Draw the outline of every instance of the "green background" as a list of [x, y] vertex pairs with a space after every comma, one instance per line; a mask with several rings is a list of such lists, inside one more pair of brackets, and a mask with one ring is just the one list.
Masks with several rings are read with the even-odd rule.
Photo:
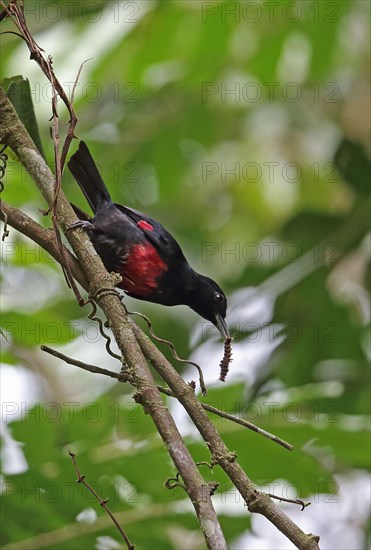
[[[369, 371], [369, 268], [369, 40], [368, 33], [369, 3], [365, 1], [232, 2], [160, 1], [141, 2], [26, 2], [27, 21], [39, 45], [53, 56], [55, 71], [69, 93], [80, 66], [86, 60], [75, 94], [75, 106], [79, 119], [75, 135], [87, 142], [115, 201], [137, 208], [160, 220], [176, 237], [194, 268], [216, 279], [229, 297], [229, 324], [234, 337], [234, 358], [225, 385], [217, 382], [223, 346], [210, 326], [184, 307], [167, 308], [127, 299], [128, 308], [150, 315], [156, 334], [172, 341], [181, 357], [194, 357], [204, 369], [210, 393], [203, 400], [249, 420], [289, 441], [296, 448], [290, 452], [242, 427], [214, 417], [223, 438], [257, 486], [283, 497], [294, 496], [313, 502], [303, 513], [291, 505], [282, 505], [304, 530], [321, 535], [322, 549], [366, 549], [369, 494]], [[2, 544], [22, 548], [120, 548], [121, 539], [109, 519], [83, 487], [79, 486], [67, 450], [77, 451], [80, 470], [108, 502], [137, 548], [204, 548], [192, 508], [181, 489], [165, 490], [163, 481], [176, 473], [150, 420], [131, 399], [131, 388], [82, 372], [44, 355], [39, 348], [42, 343], [85, 361], [118, 371], [120, 364], [106, 354], [94, 324], [87, 320], [88, 308], [78, 308], [57, 264], [13, 229], [3, 244], [2, 290], [3, 419], [8, 421], [3, 431]], [[252, 518], [220, 469], [201, 468], [207, 479], [220, 481], [220, 489], [213, 498], [230, 548], [290, 548], [289, 543], [262, 519]], [[19, 38], [7, 33], [1, 36], [3, 58], [1, 78], [17, 75], [28, 77], [43, 150], [52, 167], [53, 151], [49, 133], [51, 111], [50, 87]], [[50, 219], [39, 212], [46, 206], [27, 174], [10, 155], [3, 198], [50, 228]], [[196, 460], [209, 460], [209, 456], [181, 410], [169, 402]], [[72, 202], [87, 208], [78, 188], [66, 170], [62, 187]], [[68, 116], [60, 105], [61, 133], [67, 128]], [[179, 366], [188, 381], [196, 374]], [[14, 30], [10, 22], [2, 22], [3, 30]]]

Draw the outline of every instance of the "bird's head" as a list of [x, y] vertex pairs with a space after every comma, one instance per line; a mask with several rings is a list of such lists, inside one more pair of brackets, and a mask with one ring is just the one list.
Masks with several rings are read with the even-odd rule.
[[201, 316], [211, 322], [220, 332], [224, 339], [228, 338], [229, 334], [225, 319], [227, 307], [227, 300], [225, 295], [221, 288], [212, 279], [194, 272], [195, 274], [195, 278], [191, 289], [189, 293], [189, 298], [188, 305]]

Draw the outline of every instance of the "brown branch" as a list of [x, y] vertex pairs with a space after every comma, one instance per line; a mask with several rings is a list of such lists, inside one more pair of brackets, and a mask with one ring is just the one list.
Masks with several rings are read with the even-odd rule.
[[90, 485], [85, 478], [86, 476], [81, 474], [77, 465], [76, 456], [73, 452], [69, 451], [70, 456], [77, 475], [78, 477], [77, 482], [82, 484], [92, 493], [99, 503], [109, 516], [124, 540], [127, 546], [128, 550], [134, 550], [135, 546], [131, 544], [129, 539], [116, 518], [107, 505], [109, 499], [102, 499]]
[[[95, 374], [99, 374], [116, 379], [121, 382], [129, 381], [126, 374], [122, 372], [118, 373], [93, 365], [72, 358], [47, 346], [43, 345], [39, 349], [62, 360], [67, 363]], [[203, 409], [216, 415], [229, 420], [253, 431], [277, 443], [288, 450], [292, 450], [294, 447], [285, 441], [247, 421], [239, 418], [239, 417], [226, 413], [206, 403], [201, 402]], [[160, 392], [170, 397], [174, 398], [178, 397], [169, 389], [161, 386], [157, 386]]]
[[59, 194], [61, 189], [62, 179], [62, 171], [63, 167], [61, 161], [59, 150], [60, 145], [59, 128], [59, 119], [57, 103], [58, 103], [58, 97], [55, 84], [56, 78], [52, 66], [52, 60], [51, 56], [48, 56], [47, 64], [48, 72], [47, 76], [51, 82], [52, 88], [52, 119], [53, 117], [52, 135], [54, 150], [55, 178], [53, 203], [51, 207], [53, 228], [56, 238], [58, 248], [60, 252], [61, 262], [62, 269], [67, 283], [72, 289], [79, 304], [83, 305], [84, 301], [80, 293], [64, 256], [64, 249], [59, 228], [57, 204]]
[[[248, 421], [240, 418], [234, 415], [221, 411], [221, 410], [206, 403], [201, 402], [203, 409], [216, 415], [229, 420], [240, 425], [245, 427], [277, 443], [281, 446], [291, 451], [294, 447], [289, 443]], [[172, 391], [162, 387], [162, 392], [171, 397], [177, 397]]]
[[[263, 436], [272, 441], [274, 441], [286, 449], [292, 451], [294, 447], [286, 441], [267, 431], [244, 419], [222, 411], [216, 407], [200, 401], [203, 409], [216, 415], [236, 423]], [[158, 386], [159, 390], [166, 395], [177, 398], [177, 397], [172, 391], [167, 388], [163, 388], [162, 386]]]
[[284, 448], [291, 451], [294, 447], [289, 443], [275, 435], [261, 428], [246, 420], [222, 411], [210, 405], [203, 403], [203, 408], [209, 412], [218, 415], [223, 418], [230, 420], [255, 432], [258, 433], [268, 439], [275, 442]]
[[45, 345], [40, 346], [41, 351], [43, 351], [57, 358], [62, 360], [67, 363], [75, 366], [86, 371], [96, 374], [100, 374], [106, 376], [116, 379], [119, 381], [125, 381], [125, 376], [121, 373], [116, 373], [116, 372], [83, 362], [65, 355]]
[[[7, 220], [8, 225], [12, 227], [25, 236], [29, 238], [42, 248], [60, 264], [61, 263], [60, 252], [55, 239], [55, 235], [53, 231], [43, 227], [27, 215], [18, 209], [1, 200], [1, 204], [0, 219], [3, 221]], [[64, 246], [64, 254], [74, 277], [84, 289], [88, 291], [88, 283], [84, 273], [81, 268], [75, 256]]]
[[71, 94], [70, 101], [69, 99], [70, 104], [73, 104], [74, 102], [74, 97], [76, 89], [83, 67], [88, 61], [92, 59], [91, 57], [80, 64], [76, 78], [74, 82]]

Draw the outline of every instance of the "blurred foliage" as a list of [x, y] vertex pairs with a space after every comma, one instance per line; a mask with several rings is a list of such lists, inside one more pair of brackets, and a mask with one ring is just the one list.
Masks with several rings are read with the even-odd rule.
[[[225, 385], [217, 384], [218, 370], [196, 338], [204, 327], [192, 312], [128, 300], [128, 307], [149, 315], [158, 334], [173, 341], [180, 356], [198, 353], [212, 383], [205, 401], [244, 417], [294, 444], [292, 453], [236, 425], [214, 417], [215, 424], [256, 485], [273, 488], [284, 497], [290, 488], [302, 499], [321, 494], [320, 515], [337, 499], [336, 474], [369, 467], [368, 439], [369, 279], [369, 81], [368, 2], [341, 0], [330, 2], [194, 2], [185, 0], [77, 3], [27, 1], [28, 22], [40, 46], [53, 56], [55, 71], [70, 92], [80, 65], [85, 61], [74, 98], [79, 120], [76, 135], [88, 143], [115, 200], [144, 211], [158, 219], [176, 236], [193, 266], [218, 280], [229, 295], [231, 328], [235, 336], [235, 358]], [[203, 548], [193, 512], [182, 490], [167, 491], [162, 484], [175, 471], [150, 420], [131, 399], [130, 388], [97, 379], [45, 357], [39, 350], [40, 343], [62, 348], [66, 353], [107, 368], [119, 368], [104, 353], [104, 345], [67, 288], [57, 265], [29, 241], [13, 231], [3, 245], [3, 345], [4, 379], [12, 372], [17, 382], [5, 392], [4, 414], [10, 422], [3, 435], [3, 514], [2, 545], [32, 539], [27, 548], [114, 548], [119, 535], [97, 504], [76, 481], [67, 449], [75, 450], [80, 469], [110, 503], [137, 548]], [[20, 73], [28, 79], [45, 156], [54, 164], [50, 136], [51, 90], [18, 37], [3, 33], [1, 79]], [[219, 480], [221, 488], [214, 498], [229, 545], [250, 526], [251, 518], [221, 470], [203, 471], [206, 478]], [[25, 172], [10, 155], [3, 198], [50, 228], [50, 219], [38, 211], [46, 206]], [[238, 292], [249, 288], [270, 302], [271, 312], [254, 310], [254, 299], [240, 299]], [[66, 171], [63, 187], [71, 201], [86, 209], [80, 190]], [[210, 460], [207, 452], [196, 436], [188, 436], [191, 451], [196, 460]], [[264, 327], [270, 332], [263, 361], [254, 356]], [[76, 518], [83, 510], [92, 508], [100, 518], [95, 522]], [[61, 105], [61, 133], [68, 118]], [[3, 30], [14, 30], [10, 21], [4, 21]], [[177, 409], [178, 419], [185, 430], [186, 422]]]

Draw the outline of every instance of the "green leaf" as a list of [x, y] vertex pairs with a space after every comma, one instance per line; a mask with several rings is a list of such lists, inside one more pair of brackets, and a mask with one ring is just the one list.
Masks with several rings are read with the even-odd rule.
[[31, 93], [29, 80], [19, 75], [13, 77], [2, 80], [1, 84], [14, 107], [20, 119], [26, 128], [35, 145], [44, 157], [39, 130], [35, 114]]

